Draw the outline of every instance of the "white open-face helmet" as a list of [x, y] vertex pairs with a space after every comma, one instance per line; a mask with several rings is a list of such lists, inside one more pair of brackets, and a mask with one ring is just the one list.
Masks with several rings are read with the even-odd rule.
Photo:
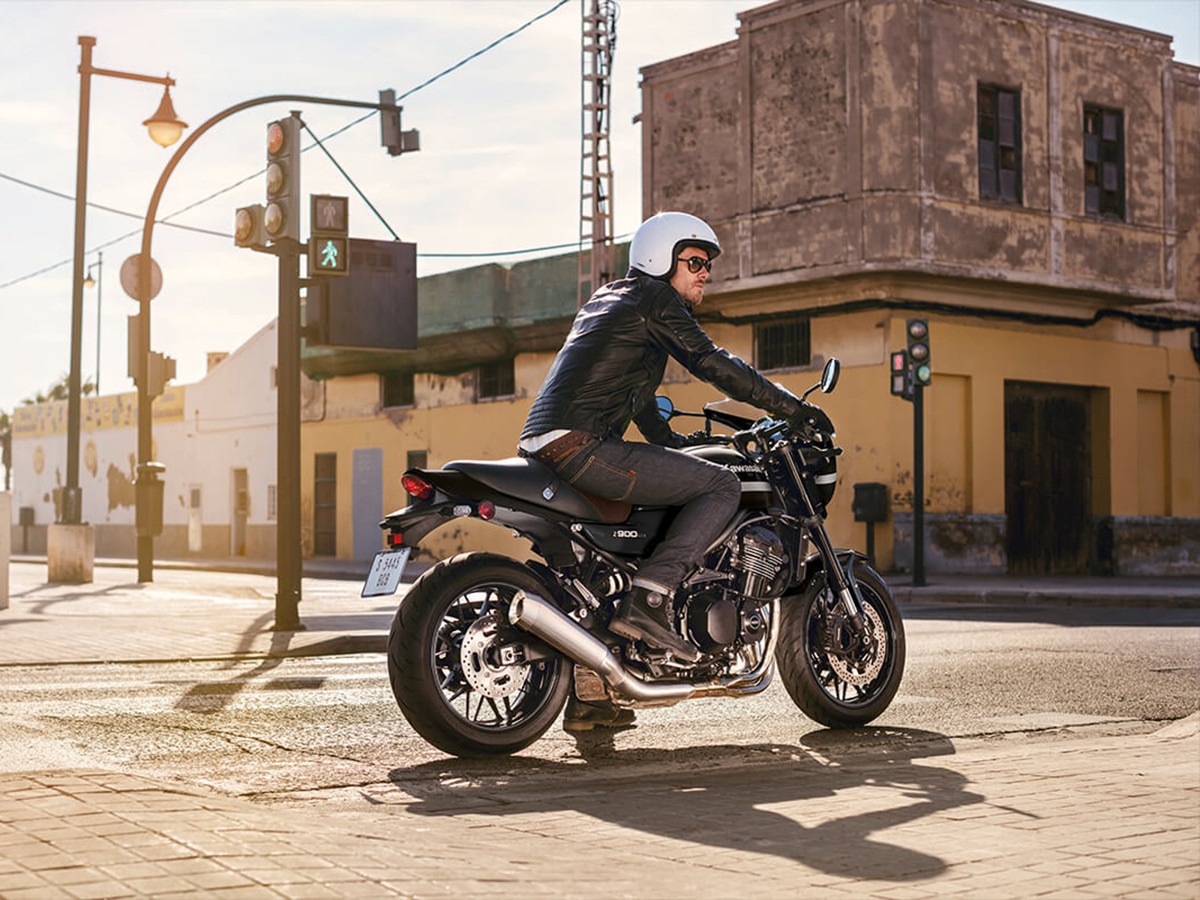
[[643, 222], [634, 235], [630, 248], [630, 266], [650, 276], [659, 277], [669, 276], [673, 272], [678, 251], [685, 246], [696, 246], [706, 250], [710, 259], [715, 259], [721, 251], [717, 236], [708, 224], [693, 215], [681, 212], [661, 212]]

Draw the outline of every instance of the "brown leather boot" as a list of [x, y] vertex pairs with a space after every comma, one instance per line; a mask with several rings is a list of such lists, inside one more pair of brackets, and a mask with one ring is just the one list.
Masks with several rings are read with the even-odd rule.
[[668, 650], [681, 659], [691, 662], [697, 661], [701, 655], [699, 649], [689, 641], [675, 632], [670, 623], [670, 599], [665, 595], [636, 584], [620, 603], [620, 607], [609, 626], [611, 631], [624, 637], [641, 640], [654, 647]]
[[563, 720], [563, 730], [570, 733], [589, 732], [599, 727], [611, 730], [622, 730], [635, 727], [635, 712], [631, 709], [618, 707], [610, 703], [591, 703], [580, 700], [571, 693], [568, 700]]

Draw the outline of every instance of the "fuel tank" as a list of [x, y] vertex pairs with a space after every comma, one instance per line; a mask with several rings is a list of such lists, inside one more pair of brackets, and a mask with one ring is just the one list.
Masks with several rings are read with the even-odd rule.
[[730, 469], [737, 475], [741, 484], [741, 509], [764, 509], [774, 505], [779, 505], [775, 498], [775, 493], [764, 471], [758, 466], [750, 462], [730, 447], [708, 445], [688, 448], [685, 452]]

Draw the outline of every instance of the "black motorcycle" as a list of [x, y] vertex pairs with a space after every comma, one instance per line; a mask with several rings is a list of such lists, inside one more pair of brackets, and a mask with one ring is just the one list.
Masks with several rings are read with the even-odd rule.
[[[573, 684], [579, 699], [635, 707], [671, 705], [695, 697], [754, 695], [768, 687], [776, 664], [791, 699], [812, 719], [831, 728], [860, 726], [883, 714], [898, 689], [905, 663], [905, 638], [900, 616], [886, 583], [861, 554], [833, 547], [823, 522], [837, 479], [833, 426], [823, 411], [811, 404], [802, 423], [738, 416], [711, 403], [702, 414], [676, 412], [666, 397], [658, 400], [664, 416], [702, 416], [706, 425], [691, 436], [685, 451], [730, 468], [741, 480], [741, 508], [675, 595], [674, 626], [703, 652], [699, 661], [685, 661], [607, 630], [617, 601], [629, 589], [637, 567], [666, 533], [677, 508], [638, 507], [581, 494], [533, 458], [450, 462], [441, 470], [411, 469], [401, 477], [412, 504], [383, 519], [387, 549], [377, 555], [362, 595], [394, 594], [413, 547], [438, 526], [466, 517], [494, 522], [529, 540], [539, 559], [521, 560], [475, 551], [441, 561], [418, 577], [398, 607], [388, 640], [388, 667], [392, 691], [405, 718], [426, 740], [449, 754], [468, 756], [514, 753], [536, 741], [557, 720]], [[828, 394], [836, 386], [841, 366], [832, 358], [815, 386]], [[733, 434], [715, 434], [714, 424], [733, 430]]]

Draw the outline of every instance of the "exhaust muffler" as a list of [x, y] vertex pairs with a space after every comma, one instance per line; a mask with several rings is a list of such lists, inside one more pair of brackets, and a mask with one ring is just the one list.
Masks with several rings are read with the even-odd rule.
[[536, 595], [518, 591], [509, 607], [508, 615], [510, 623], [537, 636], [578, 664], [594, 671], [616, 693], [641, 702], [664, 704], [671, 704], [690, 698], [696, 691], [695, 686], [687, 683], [647, 683], [625, 668], [604, 643], [564, 613], [552, 603]]

